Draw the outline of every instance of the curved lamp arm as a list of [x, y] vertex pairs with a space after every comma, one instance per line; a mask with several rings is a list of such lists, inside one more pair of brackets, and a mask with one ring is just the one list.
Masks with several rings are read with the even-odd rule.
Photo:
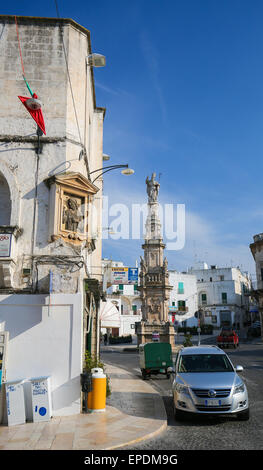
[[91, 173], [90, 171], [90, 175], [96, 172], [101, 171], [103, 171], [91, 182], [93, 183], [101, 176], [106, 173], [112, 170], [120, 168], [128, 168], [128, 164], [124, 164], [126, 165], [114, 165], [108, 166], [95, 170], [94, 169]]

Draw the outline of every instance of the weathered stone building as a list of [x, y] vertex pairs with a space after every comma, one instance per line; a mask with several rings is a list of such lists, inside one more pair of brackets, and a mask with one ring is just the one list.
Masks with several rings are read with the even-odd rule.
[[36, 124], [17, 96], [30, 96], [23, 78], [15, 20], [14, 16], [0, 16], [1, 39], [0, 46], [1, 69], [0, 74], [0, 323], [1, 331], [9, 330], [10, 336], [6, 368], [6, 381], [33, 376], [51, 376], [52, 389], [55, 414], [69, 414], [80, 409], [80, 376], [85, 349], [89, 348], [93, 353], [98, 354], [98, 327], [97, 322], [101, 291], [101, 232], [102, 178], [96, 179], [96, 185], [92, 184], [91, 172], [103, 167], [103, 125], [105, 110], [96, 104], [93, 68], [86, 61], [91, 52], [90, 32], [70, 19], [17, 17], [18, 29], [25, 76], [31, 88], [41, 100], [47, 135], [37, 132]]
[[252, 289], [250, 293], [252, 298], [256, 300], [258, 305], [259, 315], [261, 327], [261, 336], [263, 339], [263, 232], [254, 236], [254, 242], [250, 245], [250, 249], [254, 258], [256, 266], [256, 271], [257, 285], [255, 289]]

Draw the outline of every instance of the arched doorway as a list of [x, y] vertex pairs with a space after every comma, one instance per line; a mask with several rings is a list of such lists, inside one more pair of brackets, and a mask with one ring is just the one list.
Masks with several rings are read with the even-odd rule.
[[9, 187], [6, 179], [2, 173], [0, 171], [0, 226], [10, 225], [11, 217], [11, 200]]

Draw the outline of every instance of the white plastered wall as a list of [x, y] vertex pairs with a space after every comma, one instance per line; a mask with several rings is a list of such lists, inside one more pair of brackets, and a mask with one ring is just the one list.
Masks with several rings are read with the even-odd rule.
[[[21, 379], [50, 376], [51, 384], [53, 415], [59, 416], [76, 414], [80, 413], [80, 375], [82, 371], [81, 357], [83, 336], [82, 331], [82, 294], [54, 294], [50, 297], [45, 295], [0, 295], [0, 331], [9, 331], [9, 336], [6, 381], [9, 382]], [[30, 387], [25, 386], [27, 410], [27, 419], [31, 421], [30, 398]]]

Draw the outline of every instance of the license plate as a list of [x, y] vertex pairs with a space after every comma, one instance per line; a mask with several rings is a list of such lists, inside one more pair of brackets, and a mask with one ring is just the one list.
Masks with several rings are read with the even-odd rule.
[[205, 405], [209, 407], [210, 406], [220, 406], [221, 404], [221, 400], [211, 399], [207, 400], [205, 400]]

